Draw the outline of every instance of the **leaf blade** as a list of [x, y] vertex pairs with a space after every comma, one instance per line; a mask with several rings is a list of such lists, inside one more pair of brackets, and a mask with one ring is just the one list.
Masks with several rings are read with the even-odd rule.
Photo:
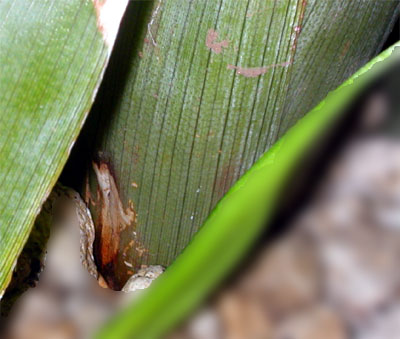
[[66, 2], [44, 1], [19, 2], [6, 0], [0, 3], [1, 28], [0, 33], [0, 212], [0, 294], [1, 297], [10, 278], [14, 264], [28, 236], [36, 215], [58, 177], [86, 117], [98, 87], [112, 47], [112, 40], [105, 41], [105, 32], [113, 25], [118, 25], [123, 13], [120, 8], [105, 26], [95, 8], [96, 3], [89, 0], [75, 0]]

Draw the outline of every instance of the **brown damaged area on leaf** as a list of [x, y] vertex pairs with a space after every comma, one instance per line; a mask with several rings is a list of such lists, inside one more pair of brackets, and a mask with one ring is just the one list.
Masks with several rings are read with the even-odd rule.
[[235, 168], [228, 163], [222, 167], [222, 170], [220, 174], [216, 177], [214, 185], [214, 191], [215, 191], [218, 198], [218, 199], [222, 198], [229, 188], [230, 185], [237, 179], [235, 176]]
[[[118, 256], [120, 248], [121, 232], [128, 228], [135, 227], [136, 214], [131, 200], [128, 206], [125, 210], [121, 201], [115, 180], [111, 172], [108, 164], [103, 162], [97, 163], [93, 161], [93, 168], [97, 177], [99, 197], [99, 205], [98, 218], [96, 227], [98, 231], [99, 237], [97, 245], [97, 264], [100, 272], [110, 288], [117, 290], [121, 289], [121, 283], [118, 278], [116, 269], [118, 264]], [[136, 242], [135, 238], [133, 241]]]
[[218, 34], [215, 30], [211, 29], [209, 29], [207, 33], [206, 40], [205, 44], [210, 50], [217, 54], [221, 53], [223, 48], [227, 48], [229, 45], [229, 41], [227, 40], [223, 40], [219, 42], [215, 42], [218, 38]]
[[341, 52], [340, 57], [339, 56], [340, 61], [344, 58], [347, 53], [348, 52], [351, 45], [351, 42], [350, 41], [346, 41]]
[[236, 70], [236, 74], [241, 75], [245, 77], [257, 77], [266, 73], [269, 69], [277, 67], [284, 67], [288, 66], [292, 63], [290, 62], [282, 62], [284, 63], [275, 64], [263, 67], [246, 68], [229, 64], [227, 65], [227, 69], [234, 70]]

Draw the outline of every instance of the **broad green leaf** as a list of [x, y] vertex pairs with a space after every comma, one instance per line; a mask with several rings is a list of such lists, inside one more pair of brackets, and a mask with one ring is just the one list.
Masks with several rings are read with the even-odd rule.
[[248, 249], [260, 233], [266, 222], [270, 219], [288, 180], [307, 153], [342, 115], [349, 106], [366, 87], [396, 63], [400, 64], [400, 41], [362, 68], [338, 88], [330, 94], [293, 127], [240, 178], [217, 205], [189, 244], [162, 276], [158, 278], [134, 304], [119, 315], [98, 334], [98, 338], [134, 338], [138, 339], [151, 338], [160, 338], [170, 328], [185, 316], [209, 294], [213, 287], [229, 272]]
[[87, 114], [90, 108], [104, 71], [127, 1], [72, 0], [66, 1], [51, 0], [31, 1], [1, 0], [0, 5], [0, 298], [8, 282], [17, 258], [29, 234], [35, 218], [58, 177]]
[[[153, 2], [131, 2], [116, 50], [88, 123], [88, 132], [82, 140], [83, 148], [95, 139], [95, 151], [87, 166], [95, 166], [104, 183], [111, 180], [115, 188], [110, 199], [101, 193], [94, 169], [90, 170], [86, 196], [97, 226], [97, 258], [102, 272], [111, 287], [119, 289], [131, 273], [130, 265], [137, 267], [143, 264], [170, 264], [188, 243], [217, 202], [229, 188], [277, 139], [278, 135], [309, 109], [331, 89], [362, 65], [376, 52], [399, 7], [398, 1], [359, 1], [251, 0], [235, 1], [229, 0], [207, 1], [160, 0]], [[109, 205], [116, 207], [110, 215]]]

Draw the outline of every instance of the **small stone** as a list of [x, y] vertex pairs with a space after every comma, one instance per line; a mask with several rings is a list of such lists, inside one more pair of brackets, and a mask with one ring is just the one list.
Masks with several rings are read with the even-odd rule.
[[161, 265], [153, 265], [152, 266], [142, 267], [137, 273], [130, 277], [124, 286], [122, 290], [124, 292], [132, 292], [138, 290], [144, 289], [150, 286], [151, 283], [159, 276], [163, 273], [164, 269]]

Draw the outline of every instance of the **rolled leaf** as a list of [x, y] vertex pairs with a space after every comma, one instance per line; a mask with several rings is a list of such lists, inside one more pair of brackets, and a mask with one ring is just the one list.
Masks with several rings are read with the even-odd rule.
[[[277, 139], [278, 135], [309, 109], [331, 89], [362, 65], [376, 52], [398, 9], [399, 2], [290, 0], [275, 1], [255, 0], [233, 1], [229, 0], [209, 1], [160, 0], [152, 2], [130, 2], [117, 47], [91, 115], [82, 148], [95, 140], [94, 154], [86, 165], [90, 168], [85, 195], [94, 216], [97, 232], [96, 257], [103, 275], [112, 288], [120, 289], [134, 268], [144, 264], [169, 265], [188, 243], [217, 202], [231, 186]], [[107, 198], [108, 190], [113, 193]]]

